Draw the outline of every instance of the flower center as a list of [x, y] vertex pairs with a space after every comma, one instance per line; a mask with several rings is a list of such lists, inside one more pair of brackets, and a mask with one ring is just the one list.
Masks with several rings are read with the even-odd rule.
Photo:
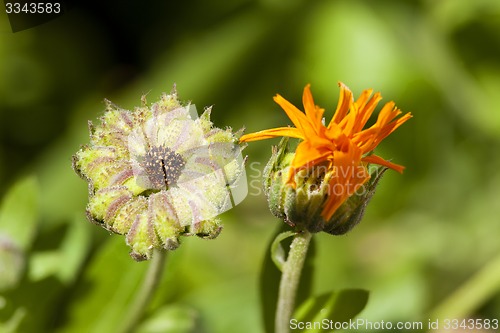
[[152, 189], [156, 189], [159, 190], [164, 189], [168, 190], [170, 187], [175, 186], [184, 168], [186, 163], [182, 156], [167, 147], [160, 146], [158, 147], [153, 147], [146, 153], [143, 164], [144, 169], [147, 175]]

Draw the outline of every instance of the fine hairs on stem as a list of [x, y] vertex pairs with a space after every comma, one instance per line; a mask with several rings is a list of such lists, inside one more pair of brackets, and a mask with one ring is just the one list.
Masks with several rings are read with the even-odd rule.
[[155, 249], [149, 266], [142, 283], [134, 297], [127, 312], [123, 317], [123, 324], [118, 332], [121, 333], [133, 333], [136, 327], [140, 321], [147, 307], [158, 284], [161, 279], [165, 264], [167, 255], [167, 251]]
[[311, 233], [307, 231], [302, 231], [294, 236], [287, 259], [283, 266], [280, 284], [275, 323], [275, 329], [276, 333], [288, 333], [290, 328], [290, 320], [293, 314], [295, 304], [295, 300], [299, 284], [301, 274], [311, 238]]

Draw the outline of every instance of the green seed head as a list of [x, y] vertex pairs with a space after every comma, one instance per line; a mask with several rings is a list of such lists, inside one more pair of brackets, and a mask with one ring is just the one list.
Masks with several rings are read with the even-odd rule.
[[132, 248], [131, 255], [136, 260], [150, 259], [153, 248], [174, 249], [179, 246], [181, 236], [196, 235], [203, 238], [215, 238], [222, 228], [216, 216], [243, 200], [246, 195], [246, 182], [238, 181], [245, 177], [241, 152], [242, 146], [237, 145], [236, 135], [229, 129], [224, 130], [214, 127], [210, 120], [210, 109], [206, 109], [199, 119], [193, 105], [181, 105], [175, 91], [168, 95], [163, 93], [159, 101], [148, 107], [143, 97], [143, 105], [132, 111], [124, 110], [107, 101], [106, 110], [98, 125], [89, 124], [90, 134], [90, 143], [82, 147], [73, 157], [73, 169], [89, 183], [89, 202], [87, 208], [87, 217], [93, 222], [112, 232], [125, 235], [127, 244]]

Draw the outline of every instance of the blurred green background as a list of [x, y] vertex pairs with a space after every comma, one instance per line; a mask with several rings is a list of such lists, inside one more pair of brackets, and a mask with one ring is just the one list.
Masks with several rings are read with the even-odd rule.
[[[500, 318], [499, 268], [500, 230], [500, 2], [496, 0], [423, 0], [339, 1], [272, 0], [202, 1], [169, 2], [114, 1], [79, 4], [54, 21], [17, 33], [10, 32], [4, 14], [0, 19], [0, 192], [3, 202], [0, 214], [0, 329], [22, 332], [114, 332], [148, 265], [131, 260], [123, 236], [112, 235], [86, 221], [87, 186], [71, 169], [71, 155], [88, 141], [87, 120], [95, 120], [104, 112], [104, 97], [129, 110], [140, 103], [140, 96], [146, 93], [150, 103], [176, 84], [180, 98], [196, 104], [199, 110], [213, 104], [212, 118], [218, 127], [246, 128], [248, 132], [290, 123], [271, 97], [278, 92], [299, 107], [303, 87], [310, 82], [316, 103], [327, 109], [326, 118], [331, 117], [338, 98], [338, 80], [347, 84], [356, 96], [367, 87], [383, 93], [383, 103], [392, 100], [404, 111], [415, 115], [377, 149], [378, 154], [408, 167], [403, 175], [387, 172], [360, 225], [345, 237], [316, 234], [313, 289], [315, 294], [341, 288], [363, 288], [371, 291], [369, 304], [359, 317], [374, 321], [426, 321], [430, 313], [469, 281], [470, 296], [455, 312], [466, 318]], [[166, 272], [139, 332], [263, 332], [259, 300], [259, 275], [269, 241], [281, 223], [269, 213], [260, 186], [260, 173], [277, 139], [251, 143], [245, 151], [248, 158], [249, 196], [242, 204], [222, 215], [224, 230], [217, 240], [185, 239], [180, 248], [169, 255]], [[476, 274], [487, 276], [478, 284]]]

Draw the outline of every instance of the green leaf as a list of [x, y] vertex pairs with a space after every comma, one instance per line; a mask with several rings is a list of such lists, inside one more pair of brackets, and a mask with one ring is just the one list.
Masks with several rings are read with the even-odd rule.
[[274, 239], [286, 229], [286, 225], [282, 224], [273, 237], [267, 248], [262, 266], [260, 278], [260, 297], [262, 316], [264, 327], [266, 333], [272, 333], [274, 330], [274, 321], [278, 296], [279, 285], [281, 273], [272, 258], [272, 247], [274, 243]]
[[86, 258], [91, 248], [92, 243], [91, 234], [91, 230], [94, 226], [83, 218], [79, 213], [71, 222], [66, 234], [60, 249], [61, 257], [61, 264], [59, 268], [59, 276], [61, 280], [68, 283], [74, 281], [77, 277], [78, 273]]
[[[113, 234], [97, 251], [88, 264], [82, 277], [82, 283], [77, 284], [72, 302], [68, 304], [66, 309], [68, 317], [65, 322], [65, 326], [57, 332], [86, 332], [90, 333], [115, 332], [122, 322], [123, 316], [129, 308], [129, 304], [141, 282], [150, 262], [136, 262], [130, 258], [123, 237]], [[98, 310], [99, 316], [92, 315]]]
[[[320, 323], [325, 319], [335, 322], [346, 322], [353, 318], [363, 310], [366, 305], [368, 300], [369, 292], [365, 290], [357, 289], [347, 289], [336, 292], [325, 293], [308, 299], [299, 307], [295, 313], [294, 318], [300, 322], [305, 322]], [[323, 332], [332, 332], [333, 330], [325, 330], [320, 328], [316, 329], [310, 328], [303, 331], [308, 333]]]
[[25, 251], [30, 247], [36, 232], [36, 228], [38, 212], [38, 206], [39, 192], [37, 180], [34, 176], [30, 176], [19, 181], [17, 181], [4, 197], [0, 210], [0, 234], [3, 234], [10, 238], [21, 250]]
[[26, 332], [35, 333], [54, 332], [52, 328], [58, 324], [63, 317], [64, 309], [60, 307], [62, 299], [66, 296], [64, 286], [57, 278], [51, 276], [43, 280], [33, 281], [23, 279], [21, 287], [6, 291], [3, 295], [5, 301], [5, 305], [0, 312], [0, 325], [11, 327], [16, 327], [15, 332]]
[[16, 287], [22, 277], [26, 260], [25, 257], [25, 252], [30, 248], [36, 232], [38, 216], [38, 185], [35, 177], [28, 177], [17, 182], [7, 193], [3, 200], [0, 210], [0, 291], [10, 289]]
[[[279, 287], [281, 276], [280, 268], [285, 259], [285, 250], [290, 248], [292, 232], [289, 231], [289, 226], [282, 222], [268, 246], [261, 270], [260, 281], [260, 290], [261, 310], [265, 332], [270, 333], [274, 332], [274, 324]], [[307, 256], [305, 260], [300, 283], [297, 293], [296, 304], [301, 304], [304, 300], [308, 298], [312, 287], [313, 271], [313, 262], [315, 254], [315, 243], [313, 237], [310, 243]]]
[[[26, 315], [26, 310], [23, 308], [18, 308], [5, 323], [1, 322], [0, 323], [0, 332], [5, 333], [14, 333], [19, 331], [18, 329], [22, 321]], [[0, 302], [7, 302], [3, 299], [0, 295]]]
[[28, 276], [30, 280], [35, 281], [43, 279], [53, 275], [57, 276], [60, 280], [68, 284], [72, 282], [76, 278], [80, 268], [87, 255], [91, 245], [90, 230], [88, 229], [94, 226], [83, 220], [83, 217], [78, 214], [75, 220], [72, 221], [66, 231], [62, 243], [58, 249], [49, 251], [40, 251], [32, 253], [29, 259], [29, 267]]
[[286, 231], [281, 233], [277, 235], [273, 242], [272, 242], [270, 251], [271, 253], [271, 258], [276, 266], [280, 271], [283, 271], [283, 264], [285, 263], [286, 259], [286, 255], [282, 245], [281, 244], [282, 241], [294, 235], [294, 232], [290, 231]]
[[137, 329], [136, 333], [162, 333], [166, 332], [177, 333], [187, 333], [195, 331], [198, 318], [198, 313], [194, 309], [179, 305], [168, 305], [159, 309], [150, 317], [143, 321], [141, 325]]
[[59, 251], [46, 251], [42, 252], [35, 252], [30, 256], [29, 260], [29, 264], [28, 279], [34, 282], [50, 277], [52, 275], [57, 275], [60, 266], [62, 265], [61, 254]]
[[3, 291], [15, 288], [18, 284], [24, 272], [25, 258], [24, 254], [12, 240], [6, 236], [0, 234], [0, 291]]

